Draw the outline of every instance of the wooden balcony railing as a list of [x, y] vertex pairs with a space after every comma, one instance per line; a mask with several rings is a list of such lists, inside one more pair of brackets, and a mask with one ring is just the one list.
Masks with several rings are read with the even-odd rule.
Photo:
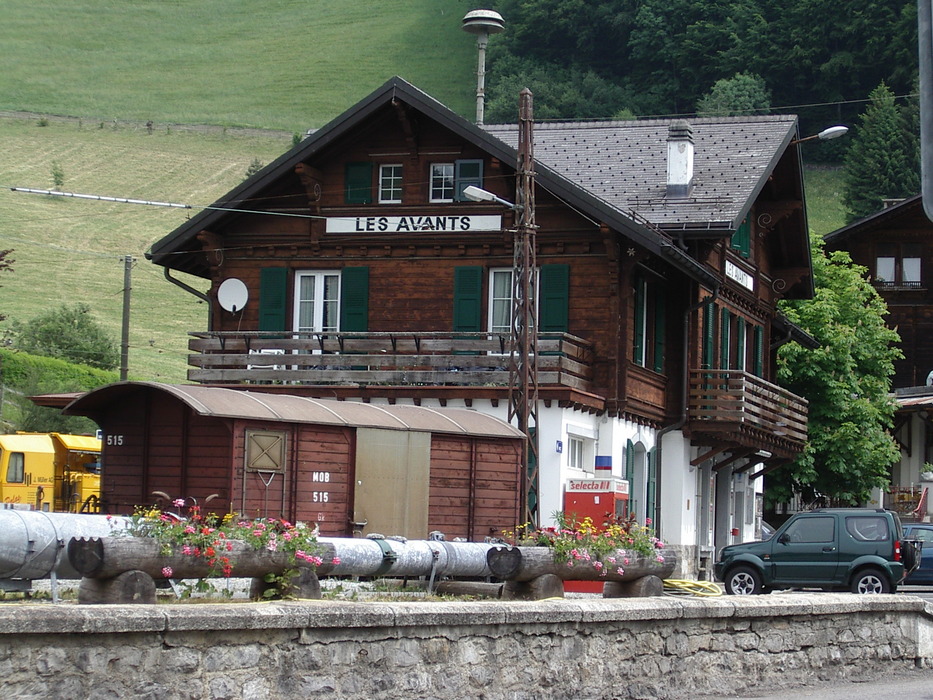
[[[436, 332], [366, 332], [292, 333], [251, 331], [247, 332], [190, 332], [188, 380], [204, 384], [281, 383], [345, 385], [368, 384], [404, 385], [455, 385], [472, 386], [507, 385], [509, 378], [509, 339], [507, 334]], [[555, 385], [589, 391], [592, 378], [592, 345], [580, 338], [562, 333], [543, 333], [538, 338], [538, 381], [540, 385]]]
[[782, 444], [801, 447], [807, 441], [807, 400], [767, 381], [741, 370], [690, 370], [688, 416], [691, 431], [719, 435], [726, 441], [733, 439], [738, 444], [765, 448], [769, 445]]

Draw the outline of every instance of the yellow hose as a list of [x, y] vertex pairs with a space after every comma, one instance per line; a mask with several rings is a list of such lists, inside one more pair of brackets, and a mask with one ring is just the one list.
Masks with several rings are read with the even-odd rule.
[[707, 581], [672, 579], [666, 579], [663, 581], [665, 592], [672, 594], [687, 594], [705, 597], [714, 597], [723, 595], [721, 588], [717, 584]]

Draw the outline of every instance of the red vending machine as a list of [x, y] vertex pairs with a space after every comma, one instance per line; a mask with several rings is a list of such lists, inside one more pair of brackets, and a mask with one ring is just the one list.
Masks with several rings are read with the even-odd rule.
[[[568, 521], [580, 522], [588, 516], [596, 528], [600, 530], [607, 519], [607, 515], [613, 514], [619, 519], [625, 518], [628, 514], [629, 484], [627, 480], [611, 476], [602, 477], [598, 476], [593, 478], [567, 480], [565, 487], [563, 512]], [[565, 581], [564, 586], [566, 592], [602, 593], [603, 584], [599, 581]]]

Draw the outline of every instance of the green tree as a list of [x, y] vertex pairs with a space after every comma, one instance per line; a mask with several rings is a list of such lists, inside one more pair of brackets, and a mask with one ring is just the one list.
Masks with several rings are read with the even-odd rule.
[[37, 317], [26, 323], [14, 322], [12, 329], [14, 346], [30, 353], [63, 359], [75, 363], [107, 370], [115, 369], [119, 364], [119, 353], [117, 345], [90, 313], [90, 306], [82, 302], [72, 305], [64, 304]]
[[[9, 255], [14, 251], [11, 249], [4, 250], [0, 250], [0, 272], [12, 272], [14, 260]], [[0, 322], [6, 319], [6, 315], [0, 312]]]
[[767, 114], [770, 109], [770, 94], [763, 79], [759, 76], [745, 73], [736, 73], [734, 77], [716, 81], [711, 90], [702, 97], [697, 104], [697, 113], [701, 116], [726, 116]]
[[787, 317], [817, 339], [821, 347], [812, 350], [791, 342], [778, 351], [778, 383], [809, 401], [809, 437], [804, 452], [791, 464], [774, 471], [767, 476], [765, 493], [769, 503], [784, 503], [796, 492], [810, 499], [821, 493], [837, 504], [855, 505], [866, 501], [871, 489], [889, 483], [891, 465], [899, 459], [899, 451], [887, 429], [891, 426], [896, 406], [889, 396], [894, 360], [901, 357], [898, 334], [884, 325], [886, 305], [868, 281], [866, 268], [854, 265], [845, 251], [825, 256], [821, 239], [813, 237], [812, 252], [816, 292], [813, 300], [785, 301], [781, 306]]
[[896, 105], [894, 93], [882, 82], [870, 95], [870, 103], [861, 117], [859, 126], [851, 141], [845, 161], [845, 187], [843, 202], [847, 208], [849, 221], [867, 216], [881, 210], [885, 198], [904, 198], [916, 194], [920, 188], [920, 176], [918, 166], [917, 142], [908, 131], [909, 119]]

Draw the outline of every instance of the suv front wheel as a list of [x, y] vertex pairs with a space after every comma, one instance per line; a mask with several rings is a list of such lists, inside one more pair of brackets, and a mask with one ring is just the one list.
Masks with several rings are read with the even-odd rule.
[[724, 583], [727, 594], [736, 595], [756, 595], [763, 592], [761, 577], [756, 570], [748, 566], [737, 566], [730, 570], [726, 577]]
[[887, 593], [891, 592], [891, 587], [889, 581], [880, 570], [873, 568], [869, 568], [858, 572], [852, 580], [850, 589], [852, 593], [861, 594], [872, 594]]

